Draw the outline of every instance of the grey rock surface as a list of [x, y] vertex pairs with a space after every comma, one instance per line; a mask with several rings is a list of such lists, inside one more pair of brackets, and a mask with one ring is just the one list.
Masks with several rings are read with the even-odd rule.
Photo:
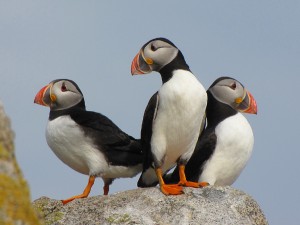
[[262, 211], [256, 201], [244, 192], [228, 187], [207, 187], [202, 189], [184, 188], [185, 194], [177, 196], [166, 196], [161, 193], [158, 187], [153, 188], [139, 189], [126, 191], [106, 196], [97, 196], [76, 200], [66, 205], [62, 205], [61, 201], [42, 197], [34, 201], [33, 205], [40, 213], [44, 219], [46, 224], [135, 224], [158, 225], [170, 225], [174, 224], [179, 225], [215, 225], [219, 224], [226, 225], [252, 225], [266, 225], [268, 223]]

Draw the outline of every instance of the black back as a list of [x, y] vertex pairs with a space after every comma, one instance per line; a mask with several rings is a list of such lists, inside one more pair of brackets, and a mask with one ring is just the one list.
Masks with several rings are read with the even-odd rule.
[[88, 111], [81, 107], [74, 107], [64, 110], [54, 111], [50, 111], [49, 119], [51, 120], [64, 115], [69, 115], [80, 127], [84, 132], [84, 134], [90, 138], [95, 146], [104, 154], [108, 162], [112, 165], [129, 166], [133, 166], [142, 163], [144, 159], [140, 141], [130, 136], [124, 132], [118, 127], [107, 117], [99, 113]]
[[[154, 121], [156, 115], [155, 114], [156, 109], [158, 106], [158, 92], [156, 92], [151, 98], [149, 101], [144, 113], [141, 132], [141, 144], [145, 155], [143, 167], [143, 171], [145, 171], [150, 167], [152, 167], [152, 164], [154, 160], [151, 150], [151, 143], [150, 145], [152, 135], [152, 131], [153, 119]], [[141, 182], [141, 176], [138, 182], [138, 187], [142, 186]]]

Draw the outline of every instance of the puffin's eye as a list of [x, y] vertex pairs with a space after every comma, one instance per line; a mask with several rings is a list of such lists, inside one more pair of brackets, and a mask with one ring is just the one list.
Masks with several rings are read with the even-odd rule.
[[63, 92], [67, 91], [67, 88], [65, 84], [63, 83], [61, 87], [61, 91]]
[[229, 87], [234, 90], [235, 90], [237, 86], [235, 82]]
[[151, 45], [151, 49], [152, 51], [156, 51], [157, 49], [152, 43]]

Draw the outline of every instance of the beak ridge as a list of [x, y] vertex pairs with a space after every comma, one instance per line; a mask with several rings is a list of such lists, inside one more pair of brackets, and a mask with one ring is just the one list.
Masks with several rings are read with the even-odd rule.
[[46, 104], [44, 100], [45, 94], [50, 87], [50, 85], [47, 85], [43, 87], [36, 95], [34, 99], [34, 103], [44, 106], [48, 106], [47, 102]]
[[150, 65], [154, 64], [153, 63], [152, 59], [149, 58], [147, 62], [145, 58], [144, 58], [142, 50], [140, 50], [140, 51], [134, 58], [131, 65], [131, 73], [132, 75], [136, 75], [145, 74], [151, 72], [152, 70]]
[[257, 105], [256, 101], [253, 96], [249, 91], [246, 91], [246, 95], [242, 102], [239, 104], [238, 109], [240, 111], [244, 113], [255, 114], [257, 114]]
[[141, 70], [140, 72], [139, 63], [139, 59], [140, 53], [138, 53], [134, 58], [131, 65], [131, 73], [132, 75], [143, 74]]

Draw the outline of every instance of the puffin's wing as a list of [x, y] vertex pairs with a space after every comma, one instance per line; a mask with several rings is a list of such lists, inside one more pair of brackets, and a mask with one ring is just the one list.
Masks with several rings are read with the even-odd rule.
[[153, 161], [153, 157], [151, 151], [151, 144], [150, 146], [152, 134], [152, 126], [156, 116], [157, 110], [159, 103], [159, 96], [157, 91], [150, 99], [146, 108], [144, 114], [141, 131], [141, 141], [143, 150], [145, 153], [144, 170], [145, 170], [150, 167]]
[[[198, 182], [198, 180], [201, 175], [205, 162], [210, 158], [214, 151], [217, 143], [217, 137], [215, 133], [213, 128], [206, 128], [202, 133], [199, 138], [194, 151], [185, 168], [185, 172], [186, 176], [187, 179], [196, 182]], [[169, 183], [177, 183], [179, 180], [178, 166], [176, 168], [171, 175], [167, 175], [166, 178], [166, 182]]]
[[94, 143], [105, 155], [110, 163], [116, 165], [135, 165], [143, 162], [143, 155], [140, 140], [135, 139], [124, 132], [117, 126], [108, 118], [102, 114], [90, 111], [75, 111], [70, 114], [71, 118], [82, 128], [85, 134], [92, 139]]

